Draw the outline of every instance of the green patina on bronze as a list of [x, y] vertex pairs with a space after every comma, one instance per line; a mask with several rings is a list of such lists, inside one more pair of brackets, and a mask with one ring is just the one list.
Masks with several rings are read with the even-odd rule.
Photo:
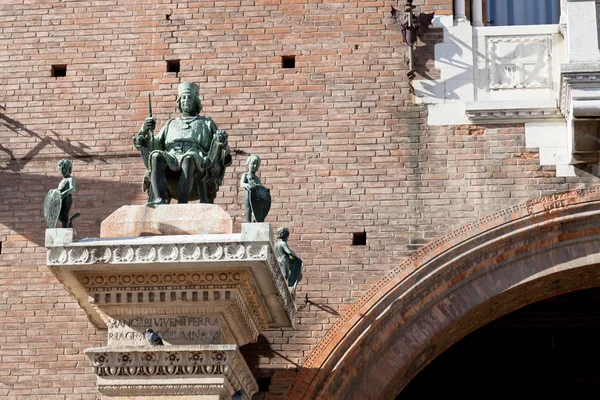
[[186, 203], [190, 200], [198, 200], [202, 203], [213, 203], [224, 176], [226, 167], [230, 165], [232, 160], [228, 144], [227, 132], [219, 130], [215, 122], [209, 117], [199, 116], [202, 109], [199, 94], [199, 86], [194, 83], [185, 82], [178, 85], [177, 108], [181, 113], [180, 117], [169, 120], [157, 135], [154, 134], [156, 123], [150, 107], [150, 115], [144, 122], [139, 132], [134, 138], [134, 144], [140, 152], [147, 171], [144, 177], [144, 190], [148, 192], [148, 205], [168, 204], [173, 197], [180, 203]]

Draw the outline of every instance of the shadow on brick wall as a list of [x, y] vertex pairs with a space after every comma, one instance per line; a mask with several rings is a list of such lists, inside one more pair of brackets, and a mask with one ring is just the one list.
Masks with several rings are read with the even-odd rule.
[[[40, 246], [44, 246], [44, 240], [46, 225], [43, 214], [44, 199], [49, 189], [56, 188], [62, 178], [56, 167], [59, 160], [63, 158], [71, 159], [74, 163], [73, 172], [76, 182], [76, 191], [73, 195], [73, 204], [70, 214], [81, 213], [81, 217], [75, 220], [75, 228], [80, 238], [99, 236], [100, 224], [107, 216], [121, 206], [144, 202], [144, 196], [141, 185], [142, 177], [135, 177], [135, 167], [143, 167], [138, 154], [94, 154], [85, 143], [66, 139], [53, 130], [45, 130], [43, 135], [27, 127], [18, 121], [0, 112], [0, 131], [9, 134], [10, 140], [3, 140], [0, 144], [0, 240], [11, 235], [20, 235]], [[128, 172], [119, 175], [113, 174], [103, 179], [104, 169], [116, 172], [111, 160], [119, 158], [121, 163], [126, 159], [132, 160], [131, 166], [124, 165]], [[31, 141], [30, 137], [37, 139], [30, 150], [23, 150], [23, 142]]]
[[[16, 234], [20, 235], [40, 246], [44, 246], [46, 224], [43, 214], [44, 199], [49, 189], [56, 188], [60, 180], [60, 176], [40, 174], [18, 173], [2, 173], [2, 183], [0, 187], [0, 224], [9, 229], [8, 235]], [[100, 232], [100, 223], [114, 211], [123, 205], [138, 204], [142, 203], [144, 197], [140, 183], [130, 183], [107, 180], [99, 178], [80, 178], [74, 173], [76, 181], [76, 191], [73, 195], [73, 204], [70, 214], [81, 213], [81, 217], [74, 221], [74, 225], [79, 237], [98, 237]]]
[[17, 136], [26, 136], [38, 138], [39, 142], [23, 156], [17, 158], [11, 148], [6, 144], [0, 143], [0, 151], [6, 154], [9, 159], [5, 166], [0, 165], [0, 171], [7, 170], [17, 172], [23, 170], [27, 163], [37, 156], [45, 148], [49, 146], [54, 146], [72, 158], [92, 158], [92, 154], [87, 151], [89, 147], [83, 143], [72, 141], [68, 139], [60, 139], [58, 133], [52, 130], [47, 130], [52, 136], [43, 136], [4, 114], [0, 112], [0, 127], [6, 128]]
[[[301, 367], [296, 360], [291, 358], [286, 355], [289, 351], [285, 350], [279, 351], [274, 349], [278, 344], [270, 343], [268, 338], [261, 334], [259, 334], [257, 342], [248, 344], [239, 348], [243, 355], [259, 385], [259, 392], [253, 398], [253, 400], [271, 399], [284, 399], [296, 376]], [[288, 330], [282, 330], [282, 333], [288, 332]], [[287, 339], [294, 341], [291, 337]]]

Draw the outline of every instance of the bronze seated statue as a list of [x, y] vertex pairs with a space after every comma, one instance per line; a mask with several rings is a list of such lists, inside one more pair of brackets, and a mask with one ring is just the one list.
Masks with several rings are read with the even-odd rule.
[[198, 85], [194, 83], [183, 83], [178, 87], [177, 108], [183, 114], [178, 118], [169, 120], [157, 135], [153, 134], [157, 122], [151, 117], [146, 119], [139, 133], [134, 139], [134, 144], [140, 151], [147, 170], [145, 175], [143, 189], [148, 192], [148, 205], [168, 204], [175, 197], [179, 204], [198, 199], [202, 203], [213, 203], [223, 178], [226, 167], [232, 163], [226, 132], [218, 129], [212, 118], [199, 116], [202, 108], [198, 92]]

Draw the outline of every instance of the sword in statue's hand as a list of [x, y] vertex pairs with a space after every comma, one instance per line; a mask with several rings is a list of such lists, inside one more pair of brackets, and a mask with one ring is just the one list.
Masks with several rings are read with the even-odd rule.
[[[145, 146], [140, 146], [140, 150], [143, 162], [147, 169], [149, 169], [149, 154], [151, 150], [154, 133], [154, 128], [143, 131], [145, 132], [143, 138], [145, 142]], [[152, 114], [151, 95], [152, 94], [148, 93], [148, 98], [149, 118], [153, 118]]]

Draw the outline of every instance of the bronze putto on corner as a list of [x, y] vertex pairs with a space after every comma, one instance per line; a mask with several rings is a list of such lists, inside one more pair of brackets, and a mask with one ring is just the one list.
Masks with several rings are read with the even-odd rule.
[[250, 155], [247, 160], [246, 164], [249, 171], [243, 174], [240, 181], [240, 187], [244, 189], [245, 222], [251, 224], [253, 217], [256, 222], [264, 222], [271, 206], [270, 190], [262, 185], [260, 179], [256, 174], [260, 166], [261, 160], [259, 156], [255, 155]]
[[278, 240], [274, 247], [275, 253], [281, 266], [290, 291], [295, 294], [296, 288], [302, 277], [303, 262], [288, 245], [287, 242], [290, 233], [287, 227], [280, 227], [276, 233]]
[[54, 229], [60, 220], [62, 228], [73, 228], [73, 220], [79, 217], [79, 212], [69, 218], [69, 214], [72, 204], [72, 193], [75, 192], [75, 178], [71, 175], [72, 171], [72, 162], [67, 159], [63, 159], [58, 162], [57, 167], [63, 177], [56, 189], [50, 189], [45, 198], [44, 203], [44, 217], [50, 229]]

